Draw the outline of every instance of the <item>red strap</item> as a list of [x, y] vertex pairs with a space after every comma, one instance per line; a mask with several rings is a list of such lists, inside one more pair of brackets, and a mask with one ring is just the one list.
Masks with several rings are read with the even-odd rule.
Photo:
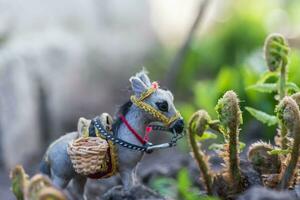
[[146, 131], [144, 132], [146, 132], [143, 139], [148, 142], [149, 140], [149, 135], [152, 131], [152, 127], [151, 126], [147, 126], [146, 129]]
[[120, 114], [120, 116], [119, 114], [120, 118], [122, 121], [130, 131], [142, 144], [146, 144], [148, 142], [142, 138], [131, 126], [123, 115]]

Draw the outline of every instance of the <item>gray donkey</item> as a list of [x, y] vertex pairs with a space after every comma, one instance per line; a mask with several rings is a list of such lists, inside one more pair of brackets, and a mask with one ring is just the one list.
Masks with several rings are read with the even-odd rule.
[[[156, 82], [151, 83], [147, 73], [143, 70], [130, 78], [131, 87], [134, 94], [128, 102], [121, 106], [115, 117], [113, 124], [113, 135], [115, 138], [133, 145], [145, 147], [146, 151], [138, 151], [134, 148], [127, 148], [128, 146], [120, 142], [123, 146], [116, 143], [118, 158], [118, 169], [125, 191], [130, 189], [136, 182], [136, 167], [143, 157], [144, 152], [150, 152], [155, 149], [166, 148], [174, 145], [174, 143], [166, 143], [159, 145], [153, 145], [150, 143], [142, 144], [138, 137], [131, 132], [133, 128], [137, 134], [145, 135], [145, 130], [149, 124], [156, 122], [162, 123], [170, 130], [175, 134], [182, 133], [184, 126], [183, 120], [173, 104], [173, 96], [170, 91], [159, 88]], [[81, 136], [79, 132], [71, 132], [61, 137], [50, 145], [45, 154], [40, 166], [41, 172], [48, 175], [52, 180], [54, 185], [60, 188], [65, 188], [72, 179], [71, 192], [79, 199], [84, 199], [84, 188], [87, 177], [76, 173], [74, 169], [71, 161], [67, 152], [68, 144], [75, 139]]]

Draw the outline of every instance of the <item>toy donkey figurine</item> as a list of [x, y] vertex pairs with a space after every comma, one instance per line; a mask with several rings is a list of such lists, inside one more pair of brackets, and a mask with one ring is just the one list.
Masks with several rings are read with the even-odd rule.
[[[160, 88], [156, 82], [151, 83], [145, 71], [142, 71], [129, 79], [134, 95], [131, 96], [130, 100], [121, 106], [115, 117], [112, 127], [112, 134], [106, 126], [110, 124], [109, 115], [102, 115], [91, 120], [88, 128], [89, 136], [97, 136], [97, 138], [102, 138], [110, 144], [109, 147], [116, 147], [114, 148], [109, 148], [111, 153], [115, 151], [117, 162], [117, 166], [116, 170], [112, 170], [110, 174], [92, 174], [88, 175], [78, 172], [70, 155], [70, 144], [82, 137], [81, 131], [69, 133], [56, 140], [48, 149], [41, 164], [41, 171], [51, 177], [54, 185], [60, 188], [65, 188], [72, 179], [72, 185], [71, 189], [79, 199], [83, 199], [84, 189], [87, 177], [92, 178], [98, 178], [111, 176], [119, 171], [125, 190], [129, 190], [136, 182], [136, 167], [145, 152], [149, 153], [156, 149], [167, 148], [176, 145], [176, 141], [181, 138], [184, 126], [183, 120], [173, 104], [173, 96], [171, 92]], [[151, 130], [168, 131], [173, 133], [171, 141], [167, 143], [156, 145], [151, 144], [148, 140], [148, 135]], [[112, 167], [114, 162], [106, 162], [106, 168]], [[163, 125], [154, 125], [153, 122], [159, 122]], [[115, 158], [109, 158], [113, 161]], [[142, 135], [146, 136], [143, 139]], [[108, 159], [106, 154], [105, 159]]]

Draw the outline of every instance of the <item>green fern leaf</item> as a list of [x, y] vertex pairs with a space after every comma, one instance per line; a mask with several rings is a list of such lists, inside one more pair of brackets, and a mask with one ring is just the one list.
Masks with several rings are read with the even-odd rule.
[[277, 120], [276, 116], [268, 114], [262, 111], [249, 107], [245, 107], [246, 110], [254, 117], [258, 120], [265, 124], [267, 124], [269, 126], [275, 125], [277, 124]]

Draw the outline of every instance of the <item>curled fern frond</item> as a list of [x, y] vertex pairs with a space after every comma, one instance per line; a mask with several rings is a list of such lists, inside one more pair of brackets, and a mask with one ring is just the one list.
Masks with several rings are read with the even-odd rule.
[[242, 123], [243, 122], [241, 112], [239, 105], [239, 100], [235, 92], [233, 91], [227, 91], [222, 98], [219, 99], [216, 108], [217, 114], [218, 112], [218, 117], [221, 123], [224, 127], [224, 128], [235, 129], [239, 127]]
[[10, 177], [12, 181], [12, 191], [16, 197], [17, 200], [24, 200], [24, 196], [29, 183], [29, 177], [25, 172], [22, 166], [18, 165], [11, 171], [10, 176]]
[[216, 107], [216, 112], [217, 110], [219, 120], [223, 128], [224, 135], [227, 143], [224, 148], [223, 157], [225, 161], [230, 180], [237, 189], [237, 191], [242, 190], [242, 175], [240, 170], [239, 161], [239, 127], [242, 122], [242, 116], [241, 111], [239, 105], [239, 100], [235, 92], [231, 91], [227, 91], [221, 99], [220, 98]]
[[265, 61], [266, 59], [267, 65], [270, 71], [274, 71], [276, 70], [283, 65], [286, 66], [288, 62], [288, 55], [290, 50], [287, 42], [283, 36], [279, 34], [275, 33], [277, 34], [273, 34], [269, 35], [265, 42], [264, 47]]
[[293, 98], [289, 97], [285, 97], [277, 106], [275, 111], [277, 114], [278, 119], [281, 120], [282, 123], [285, 124], [290, 131], [293, 132], [294, 128], [297, 126], [296, 122], [300, 120], [299, 109], [299, 108], [296, 102]]
[[202, 136], [203, 134], [207, 129], [209, 125], [210, 117], [207, 112], [203, 110], [198, 110], [200, 111], [195, 112], [192, 116], [189, 122], [189, 131], [190, 133], [194, 133], [198, 135], [198, 136]]
[[[269, 153], [271, 151], [275, 149], [270, 143], [267, 143], [260, 141], [259, 142], [253, 143], [249, 148], [248, 154], [247, 155], [248, 159], [252, 164], [256, 170], [262, 174], [272, 174], [279, 173], [280, 168], [281, 166], [281, 162], [278, 154], [273, 155]], [[269, 164], [272, 163], [271, 165]]]
[[206, 111], [202, 110], [200, 110], [192, 115], [191, 119], [189, 120], [188, 135], [189, 142], [192, 150], [193, 156], [202, 174], [205, 186], [208, 194], [212, 194], [212, 186], [213, 174], [210, 169], [209, 163], [208, 161], [209, 157], [205, 155], [201, 148], [200, 144], [197, 144], [196, 137], [196, 135], [201, 136], [202, 136], [204, 132], [208, 127], [208, 123], [209, 125], [210, 118]]
[[293, 183], [293, 178], [297, 173], [297, 165], [299, 157], [300, 139], [300, 113], [299, 108], [297, 104], [293, 98], [289, 97], [285, 97], [279, 104], [276, 109], [277, 115], [279, 119], [287, 128], [290, 134], [293, 138], [293, 144], [291, 153], [287, 156], [288, 163], [286, 168], [282, 168], [282, 170], [280, 174], [280, 181], [278, 185], [279, 188], [284, 189], [290, 187]]
[[295, 101], [298, 105], [299, 107], [300, 105], [300, 92], [298, 92], [296, 93], [291, 96]]

